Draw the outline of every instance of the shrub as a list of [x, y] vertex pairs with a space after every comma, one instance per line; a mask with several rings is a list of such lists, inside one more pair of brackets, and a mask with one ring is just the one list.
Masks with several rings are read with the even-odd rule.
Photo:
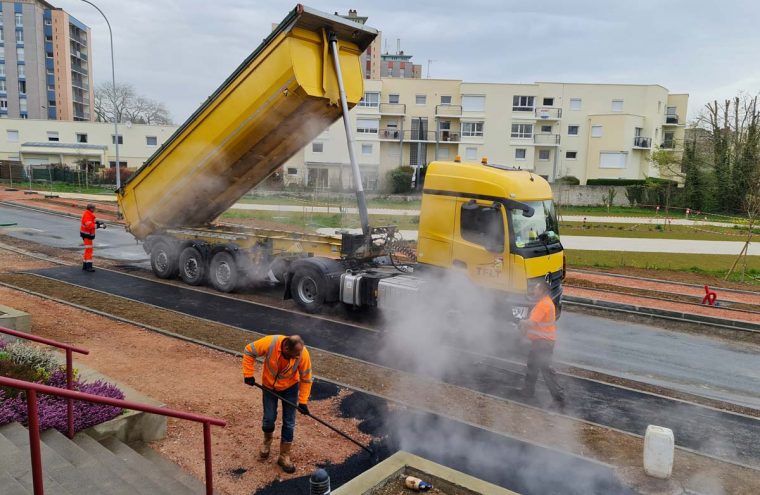
[[589, 185], [621, 186], [638, 185], [642, 185], [646, 182], [644, 180], [626, 179], [589, 179], [586, 184]]
[[388, 181], [390, 188], [392, 194], [403, 194], [411, 192], [412, 189], [411, 184], [412, 178], [414, 174], [414, 169], [408, 166], [404, 166], [391, 170], [388, 174]]
[[580, 180], [576, 177], [572, 176], [565, 176], [558, 178], [556, 181], [557, 184], [568, 185], [578, 185], [580, 184]]
[[[41, 381], [45, 378], [37, 369], [17, 364], [9, 360], [2, 360], [0, 363], [0, 376], [26, 381], [35, 382]], [[21, 392], [19, 389], [8, 387], [0, 387], [0, 390], [4, 392], [4, 397], [14, 398]]]
[[11, 361], [17, 365], [24, 366], [34, 369], [41, 369], [50, 372], [55, 370], [60, 366], [58, 360], [54, 354], [48, 351], [32, 346], [20, 341], [17, 341], [6, 345], [4, 351], [8, 353]]

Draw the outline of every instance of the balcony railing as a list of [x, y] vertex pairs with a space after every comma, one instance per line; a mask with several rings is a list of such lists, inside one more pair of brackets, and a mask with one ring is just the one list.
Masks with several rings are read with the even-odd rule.
[[447, 117], [461, 117], [462, 113], [462, 105], [436, 105], [436, 116]]
[[545, 107], [535, 108], [534, 114], [537, 119], [544, 120], [556, 120], [561, 119], [562, 115], [562, 108]]
[[381, 128], [378, 132], [378, 138], [381, 140], [402, 141], [406, 142], [413, 141], [421, 141], [433, 143], [437, 142], [450, 143], [460, 142], [461, 134], [455, 131], [447, 130], [432, 131], [420, 130], [415, 129], [402, 131], [396, 128]]
[[560, 134], [534, 134], [533, 138], [534, 144], [541, 145], [550, 145], [552, 146], [560, 144]]
[[666, 117], [665, 123], [667, 124], [676, 125], [679, 123], [679, 116], [675, 114], [667, 114]]
[[437, 142], [460, 142], [460, 137], [459, 133], [455, 132], [451, 132], [450, 130], [439, 130], [437, 137], [438, 137]]
[[651, 147], [652, 142], [652, 138], [648, 137], [647, 137], [638, 136], [634, 137], [634, 142], [633, 147], [635, 148], [650, 149]]
[[671, 149], [671, 150], [676, 148], [675, 141], [673, 140], [666, 140], [668, 141], [664, 141], [661, 146], [662, 149]]
[[405, 115], [406, 111], [406, 105], [398, 103], [380, 103], [380, 113], [384, 115]]

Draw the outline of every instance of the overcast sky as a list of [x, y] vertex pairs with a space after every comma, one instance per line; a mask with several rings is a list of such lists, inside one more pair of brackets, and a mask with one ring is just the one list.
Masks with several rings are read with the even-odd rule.
[[[708, 100], [730, 97], [740, 91], [760, 93], [760, 2], [749, 0], [545, 0], [541, 1], [483, 0], [387, 0], [315, 1], [306, 4], [323, 11], [346, 13], [350, 7], [369, 18], [368, 25], [382, 31], [384, 45], [393, 52], [400, 37], [402, 49], [423, 66], [423, 77], [427, 77], [430, 58], [430, 76], [474, 82], [530, 82], [539, 81], [660, 84], [675, 93], [690, 93], [690, 119]], [[165, 102], [177, 124], [183, 122], [241, 62], [294, 6], [296, 1], [265, 0], [94, 0], [109, 18], [113, 29], [117, 82], [131, 82], [141, 94]], [[50, 0], [91, 27], [94, 47], [93, 68], [96, 85], [110, 78], [110, 58], [107, 27], [101, 16], [90, 6], [78, 0]]]

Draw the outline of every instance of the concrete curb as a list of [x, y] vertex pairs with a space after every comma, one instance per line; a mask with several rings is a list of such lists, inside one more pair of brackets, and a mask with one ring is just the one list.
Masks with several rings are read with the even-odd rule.
[[29, 314], [11, 307], [0, 305], [0, 326], [11, 329], [24, 332], [30, 332], [31, 326], [31, 317]]
[[701, 315], [676, 311], [662, 310], [650, 307], [617, 303], [598, 299], [586, 298], [571, 296], [563, 296], [562, 303], [570, 306], [591, 307], [595, 309], [607, 310], [615, 312], [620, 312], [637, 314], [655, 318], [678, 321], [754, 333], [760, 333], [760, 324], [755, 323]]

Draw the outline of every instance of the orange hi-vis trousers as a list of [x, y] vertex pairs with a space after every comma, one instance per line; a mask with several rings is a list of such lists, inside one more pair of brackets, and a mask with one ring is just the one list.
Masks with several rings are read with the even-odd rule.
[[92, 262], [93, 256], [93, 239], [83, 239], [84, 244], [85, 248], [84, 247], [83, 262]]

